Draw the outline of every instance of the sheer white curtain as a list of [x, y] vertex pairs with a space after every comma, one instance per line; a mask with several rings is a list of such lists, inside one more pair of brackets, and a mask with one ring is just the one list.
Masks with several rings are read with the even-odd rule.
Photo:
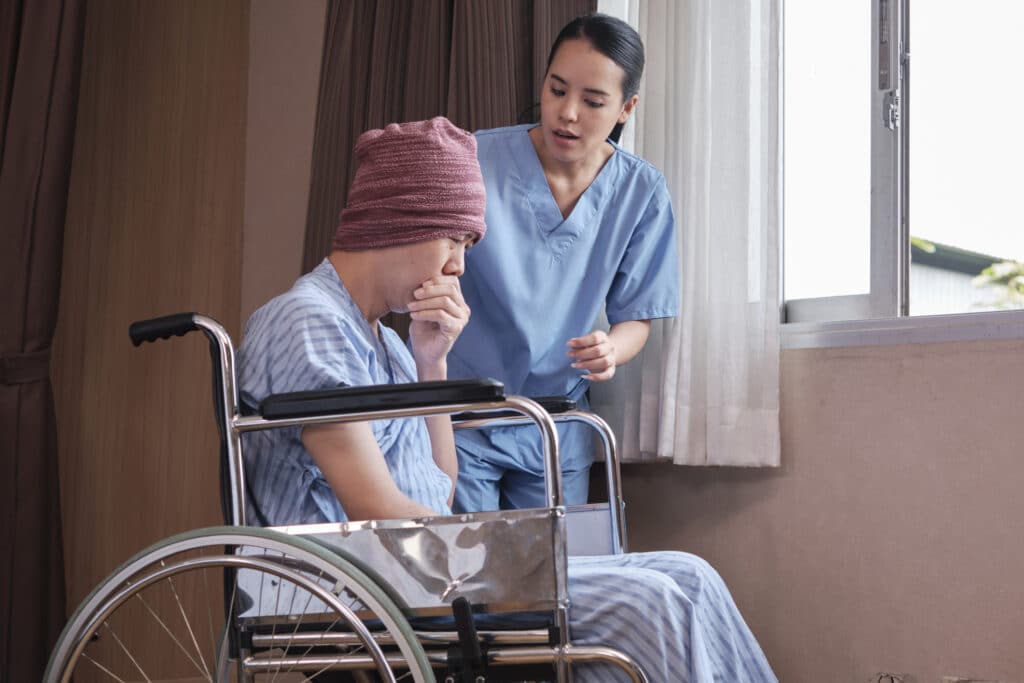
[[676, 320], [656, 321], [643, 355], [620, 370], [613, 382], [593, 386], [593, 405], [617, 430], [625, 461], [667, 460], [686, 465], [775, 466], [779, 464], [780, 172], [779, 84], [780, 64], [780, 0], [641, 0], [630, 7], [647, 49], [647, 65], [636, 124], [636, 151], [664, 172], [672, 195], [678, 226], [681, 272], [681, 316]]

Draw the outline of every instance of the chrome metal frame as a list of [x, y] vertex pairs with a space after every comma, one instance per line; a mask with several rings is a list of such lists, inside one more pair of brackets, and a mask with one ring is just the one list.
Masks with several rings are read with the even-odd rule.
[[[602, 446], [608, 490], [608, 514], [613, 553], [618, 554], [628, 552], [628, 548], [624, 515], [620, 465], [616, 439], [613, 431], [604, 419], [594, 413], [578, 410], [570, 410], [563, 413], [551, 414], [551, 418], [555, 423], [576, 422], [588, 425], [597, 433]], [[523, 417], [504, 417], [473, 419], [453, 422], [454, 429], [458, 430], [505, 426], [514, 426], [534, 424]]]

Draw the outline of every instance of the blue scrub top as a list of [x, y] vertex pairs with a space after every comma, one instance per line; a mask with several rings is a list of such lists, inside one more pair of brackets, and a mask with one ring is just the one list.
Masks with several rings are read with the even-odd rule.
[[586, 389], [585, 372], [571, 367], [566, 341], [591, 332], [603, 305], [610, 323], [677, 316], [679, 283], [673, 211], [663, 175], [650, 164], [618, 147], [565, 220], [552, 194], [528, 133], [533, 124], [477, 132], [478, 154], [486, 189], [486, 237], [468, 252], [460, 287], [473, 314], [447, 359], [450, 378], [491, 377], [504, 381], [509, 393], [531, 396], [564, 395], [581, 400]]

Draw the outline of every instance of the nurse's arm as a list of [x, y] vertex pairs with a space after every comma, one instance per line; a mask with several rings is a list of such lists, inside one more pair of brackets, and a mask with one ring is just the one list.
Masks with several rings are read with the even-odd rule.
[[346, 423], [312, 426], [304, 428], [301, 436], [303, 444], [338, 499], [350, 520], [362, 520], [430, 516], [438, 513], [413, 500], [400, 491], [391, 476], [382, 453], [368, 423]]
[[585, 336], [569, 340], [569, 356], [574, 359], [572, 367], [588, 371], [584, 378], [593, 381], [606, 381], [614, 376], [616, 367], [623, 365], [631, 360], [641, 351], [649, 336], [650, 320], [633, 320], [613, 324], [608, 333], [598, 330]]
[[636, 357], [648, 341], [651, 324], [650, 320], [635, 320], [633, 321], [624, 321], [611, 326], [608, 336], [616, 350], [616, 365], [624, 365]]

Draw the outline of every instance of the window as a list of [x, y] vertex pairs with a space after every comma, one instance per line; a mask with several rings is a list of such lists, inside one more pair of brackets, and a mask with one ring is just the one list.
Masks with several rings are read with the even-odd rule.
[[[1024, 214], [1018, 200], [1024, 177], [1024, 92], [1017, 86], [1024, 63], [1024, 4], [1016, 0], [978, 0], [969, 4], [943, 0], [822, 3], [816, 0], [784, 0], [784, 282], [787, 322], [843, 320], [969, 312], [1024, 306]], [[1000, 263], [986, 288], [977, 277], [988, 267]], [[1019, 282], [1021, 296], [1014, 297], [1013, 282]]]

